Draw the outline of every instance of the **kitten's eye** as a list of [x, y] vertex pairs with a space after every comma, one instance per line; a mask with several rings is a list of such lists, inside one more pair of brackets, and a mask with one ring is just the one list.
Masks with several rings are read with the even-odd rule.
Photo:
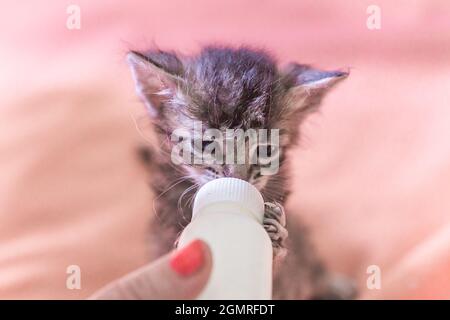
[[258, 179], [262, 177], [261, 171], [259, 171], [254, 174], [254, 179]]
[[195, 153], [201, 154], [206, 148], [207, 147], [213, 142], [209, 141], [202, 141], [200, 145], [199, 141], [192, 140], [191, 143], [193, 149]]
[[[209, 146], [213, 143], [210, 141], [203, 141], [202, 144], [202, 152], [204, 152], [208, 146]], [[213, 150], [209, 149], [210, 153], [211, 156], [214, 157], [216, 156], [216, 148], [211, 149]]]
[[266, 144], [264, 145], [258, 145], [254, 150], [254, 155], [256, 155], [256, 159], [260, 165], [267, 165], [271, 163], [274, 159], [279, 156], [279, 147], [276, 145]]
[[212, 143], [213, 142], [209, 141], [202, 141], [202, 150], [206, 150], [204, 149]]
[[[270, 145], [266, 145], [264, 146], [258, 146], [256, 149], [256, 153], [258, 158], [261, 157], [272, 157], [272, 146]], [[267, 150], [262, 150], [265, 148]]]

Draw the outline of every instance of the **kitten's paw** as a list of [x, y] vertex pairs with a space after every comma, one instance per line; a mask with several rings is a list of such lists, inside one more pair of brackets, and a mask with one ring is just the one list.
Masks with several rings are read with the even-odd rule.
[[265, 202], [265, 212], [264, 216], [263, 225], [269, 236], [272, 241], [274, 256], [274, 260], [279, 260], [283, 259], [286, 255], [287, 251], [284, 245], [285, 240], [288, 236], [288, 232], [286, 228], [286, 220], [285, 213], [284, 209], [282, 205], [278, 203], [273, 203]]

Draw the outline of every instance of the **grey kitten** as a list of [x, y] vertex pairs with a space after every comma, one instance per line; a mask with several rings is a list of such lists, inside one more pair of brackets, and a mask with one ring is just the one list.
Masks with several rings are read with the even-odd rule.
[[[342, 71], [320, 71], [309, 66], [293, 63], [282, 69], [278, 68], [274, 59], [264, 51], [247, 48], [207, 47], [194, 57], [181, 57], [175, 53], [157, 50], [145, 52], [131, 51], [127, 57], [136, 85], [138, 95], [145, 104], [155, 129], [160, 146], [145, 154], [151, 169], [153, 190], [156, 196], [156, 217], [153, 221], [151, 235], [156, 254], [161, 255], [173, 249], [178, 236], [190, 220], [192, 200], [198, 188], [210, 180], [222, 177], [236, 177], [250, 182], [258, 188], [267, 202], [277, 204], [266, 206], [264, 225], [272, 240], [274, 251], [274, 299], [315, 298], [319, 299], [352, 298], [355, 292], [351, 284], [339, 277], [332, 276], [325, 270], [308, 241], [305, 229], [299, 221], [298, 214], [285, 215], [283, 207], [289, 193], [288, 179], [289, 173], [286, 152], [294, 146], [299, 139], [299, 125], [306, 116], [316, 110], [324, 94], [335, 84], [346, 77], [349, 73]], [[173, 145], [169, 135], [176, 129], [183, 128], [190, 129], [194, 121], [201, 121], [204, 128], [231, 129], [279, 129], [280, 150], [278, 154], [279, 170], [276, 175], [262, 175], [259, 164], [234, 164], [206, 165], [192, 164], [174, 165], [170, 156]]]

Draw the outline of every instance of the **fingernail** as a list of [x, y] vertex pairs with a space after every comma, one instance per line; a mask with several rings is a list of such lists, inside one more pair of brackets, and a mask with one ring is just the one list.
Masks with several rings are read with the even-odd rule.
[[197, 271], [203, 266], [205, 258], [203, 241], [199, 240], [194, 240], [190, 244], [176, 252], [170, 259], [170, 265], [173, 270], [177, 273], [182, 276], [189, 276], [193, 274]]

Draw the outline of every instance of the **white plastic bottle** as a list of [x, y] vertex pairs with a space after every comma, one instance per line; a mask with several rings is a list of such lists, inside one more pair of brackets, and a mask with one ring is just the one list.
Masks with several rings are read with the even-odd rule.
[[220, 178], [207, 183], [199, 190], [194, 201], [192, 221], [184, 230], [179, 240], [179, 248], [196, 239], [201, 239], [208, 243], [211, 249], [213, 258], [213, 268], [209, 281], [197, 299], [272, 299], [272, 246], [269, 236], [262, 226], [264, 211], [264, 204], [262, 196], [254, 186], [243, 180], [232, 178]]

